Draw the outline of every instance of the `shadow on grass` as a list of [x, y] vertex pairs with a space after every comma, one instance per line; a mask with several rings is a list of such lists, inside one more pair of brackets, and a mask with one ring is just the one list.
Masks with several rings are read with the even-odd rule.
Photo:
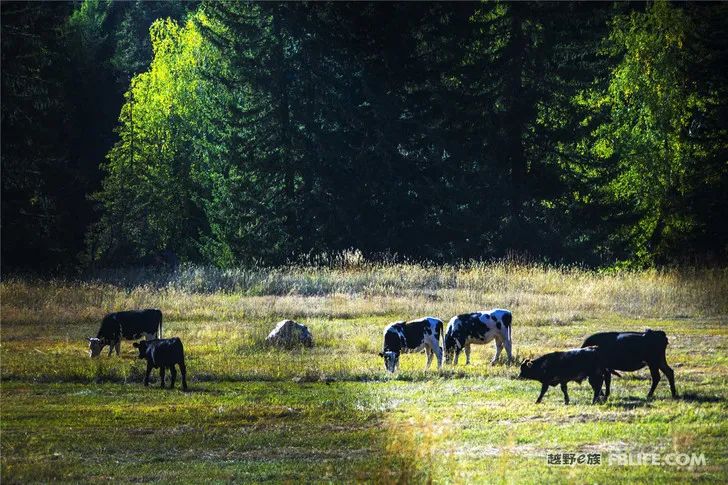
[[728, 401], [725, 397], [721, 396], [709, 395], [703, 395], [691, 392], [681, 394], [677, 399], [688, 402], [705, 403], [724, 403]]

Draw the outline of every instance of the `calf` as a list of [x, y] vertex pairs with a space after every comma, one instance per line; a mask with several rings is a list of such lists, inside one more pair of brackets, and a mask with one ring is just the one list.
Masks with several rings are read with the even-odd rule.
[[502, 309], [494, 309], [487, 312], [476, 312], [455, 316], [449, 321], [444, 339], [445, 361], [456, 366], [461, 351], [465, 349], [466, 365], [470, 363], [471, 344], [485, 344], [495, 339], [496, 353], [490, 364], [496, 363], [504, 346], [510, 363], [512, 359], [512, 343], [511, 334], [512, 312]]
[[594, 392], [592, 403], [596, 403], [600, 395], [604, 369], [604, 365], [600, 350], [597, 346], [558, 352], [552, 352], [532, 361], [528, 359], [523, 362], [521, 366], [519, 378], [541, 381], [541, 391], [536, 403], [540, 403], [549, 386], [560, 384], [564, 396], [565, 404], [569, 404], [569, 398], [567, 388], [567, 382], [574, 381], [580, 383], [587, 377]]
[[162, 337], [162, 312], [157, 309], [141, 310], [125, 311], [107, 314], [103, 319], [96, 338], [89, 337], [89, 356], [94, 357], [98, 356], [106, 345], [110, 346], [108, 355], [110, 356], [115, 348], [117, 355], [120, 355], [120, 345], [122, 337], [128, 340], [135, 340], [144, 337], [148, 340]]
[[602, 349], [606, 367], [604, 378], [606, 391], [605, 396], [610, 395], [611, 373], [616, 370], [627, 371], [636, 371], [648, 365], [651, 374], [652, 384], [647, 396], [651, 398], [660, 380], [660, 370], [665, 374], [669, 382], [672, 397], [676, 399], [677, 395], [674, 380], [674, 372], [668, 365], [666, 361], [666, 349], [668, 342], [665, 332], [648, 329], [644, 332], [608, 332], [593, 334], [584, 341], [582, 347], [597, 345]]
[[153, 368], [160, 368], [161, 387], [164, 388], [165, 384], [165, 369], [169, 368], [171, 376], [171, 383], [170, 388], [174, 387], [176, 376], [175, 364], [179, 366], [182, 379], [182, 390], [187, 391], [186, 372], [186, 368], [184, 360], [184, 351], [182, 343], [178, 337], [167, 339], [159, 339], [136, 342], [132, 345], [139, 350], [138, 359], [146, 359], [147, 363], [146, 376], [145, 374], [144, 385], [148, 387], [150, 374]]
[[414, 352], [424, 349], [427, 355], [426, 370], [430, 367], [433, 355], [437, 356], [438, 370], [442, 364], [442, 350], [440, 346], [440, 339], [442, 334], [443, 322], [435, 317], [427, 317], [407, 322], [403, 321], [392, 323], [384, 329], [384, 340], [383, 351], [378, 354], [383, 357], [386, 369], [391, 373], [398, 369], [400, 353], [405, 352]]

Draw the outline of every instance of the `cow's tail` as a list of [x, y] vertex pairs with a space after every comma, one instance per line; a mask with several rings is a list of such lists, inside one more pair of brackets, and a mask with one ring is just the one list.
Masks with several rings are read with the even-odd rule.
[[613, 369], [607, 369], [609, 373], [610, 373], [617, 376], [618, 377], [622, 377], [621, 374], [620, 374]]
[[508, 342], [512, 347], [512, 315], [510, 312], [506, 312], [506, 313], [503, 317], [503, 323], [505, 324]]
[[163, 318], [161, 311], [160, 310], [159, 316], [160, 316], [158, 328], [158, 338], [160, 339], [164, 338], [162, 336]]
[[438, 333], [438, 342], [441, 347], [441, 349], [444, 353], [445, 345], [445, 337], [443, 329], [443, 321], [438, 319], [438, 321], [436, 325], [436, 330]]

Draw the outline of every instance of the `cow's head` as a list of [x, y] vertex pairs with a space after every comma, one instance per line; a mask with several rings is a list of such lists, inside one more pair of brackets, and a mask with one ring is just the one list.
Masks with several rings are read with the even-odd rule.
[[395, 372], [398, 366], [399, 356], [399, 352], [389, 351], [379, 352], [379, 356], [383, 357], [386, 370], [390, 372]]
[[445, 363], [449, 363], [453, 360], [455, 353], [460, 346], [455, 338], [451, 333], [446, 333], [444, 340], [444, 346], [443, 350]]
[[146, 339], [141, 341], [133, 343], [133, 347], [137, 348], [139, 351], [138, 359], [142, 359], [146, 358], [147, 348], [147, 343]]
[[106, 344], [102, 339], [92, 337], [86, 338], [89, 343], [89, 357], [98, 357]]
[[531, 379], [536, 378], [537, 370], [533, 366], [533, 361], [530, 359], [525, 359], [521, 364], [519, 378], [522, 379]]

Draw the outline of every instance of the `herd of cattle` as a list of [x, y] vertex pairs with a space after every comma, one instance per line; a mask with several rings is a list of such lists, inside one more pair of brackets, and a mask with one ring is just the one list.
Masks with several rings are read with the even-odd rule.
[[[610, 396], [611, 374], [619, 376], [618, 371], [635, 371], [647, 366], [651, 372], [652, 383], [647, 398], [652, 396], [660, 379], [660, 370], [667, 376], [673, 398], [677, 397], [673, 371], [666, 362], [667, 337], [665, 332], [648, 329], [644, 332], [609, 332], [597, 333], [586, 338], [580, 348], [548, 353], [534, 360], [526, 359], [521, 364], [519, 378], [540, 381], [541, 390], [536, 403], [540, 403], [549, 387], [559, 385], [564, 395], [565, 404], [569, 403], [567, 383], [572, 381], [581, 382], [587, 379], [593, 390], [593, 404]], [[443, 321], [434, 317], [395, 322], [385, 327], [383, 350], [379, 354], [383, 359], [387, 371], [394, 372], [398, 369], [400, 356], [403, 352], [416, 352], [424, 350], [426, 355], [426, 368], [430, 367], [433, 357], [437, 357], [438, 369], [444, 362], [456, 365], [461, 351], [465, 352], [466, 364], [470, 363], [471, 345], [495, 341], [496, 353], [491, 363], [496, 363], [505, 347], [508, 362], [512, 361], [512, 313], [504, 308], [458, 315], [452, 318], [443, 333]], [[162, 312], [156, 309], [117, 312], [106, 315], [95, 338], [88, 338], [90, 357], [99, 356], [105, 346], [109, 346], [109, 357], [115, 349], [118, 356], [122, 338], [129, 340], [147, 339], [132, 344], [139, 351], [138, 358], [147, 360], [147, 367], [144, 383], [147, 387], [152, 369], [160, 369], [161, 386], [165, 387], [165, 369], [170, 370], [172, 388], [176, 378], [176, 365], [180, 369], [183, 390], [187, 389], [183, 344], [178, 337], [162, 339]]]

